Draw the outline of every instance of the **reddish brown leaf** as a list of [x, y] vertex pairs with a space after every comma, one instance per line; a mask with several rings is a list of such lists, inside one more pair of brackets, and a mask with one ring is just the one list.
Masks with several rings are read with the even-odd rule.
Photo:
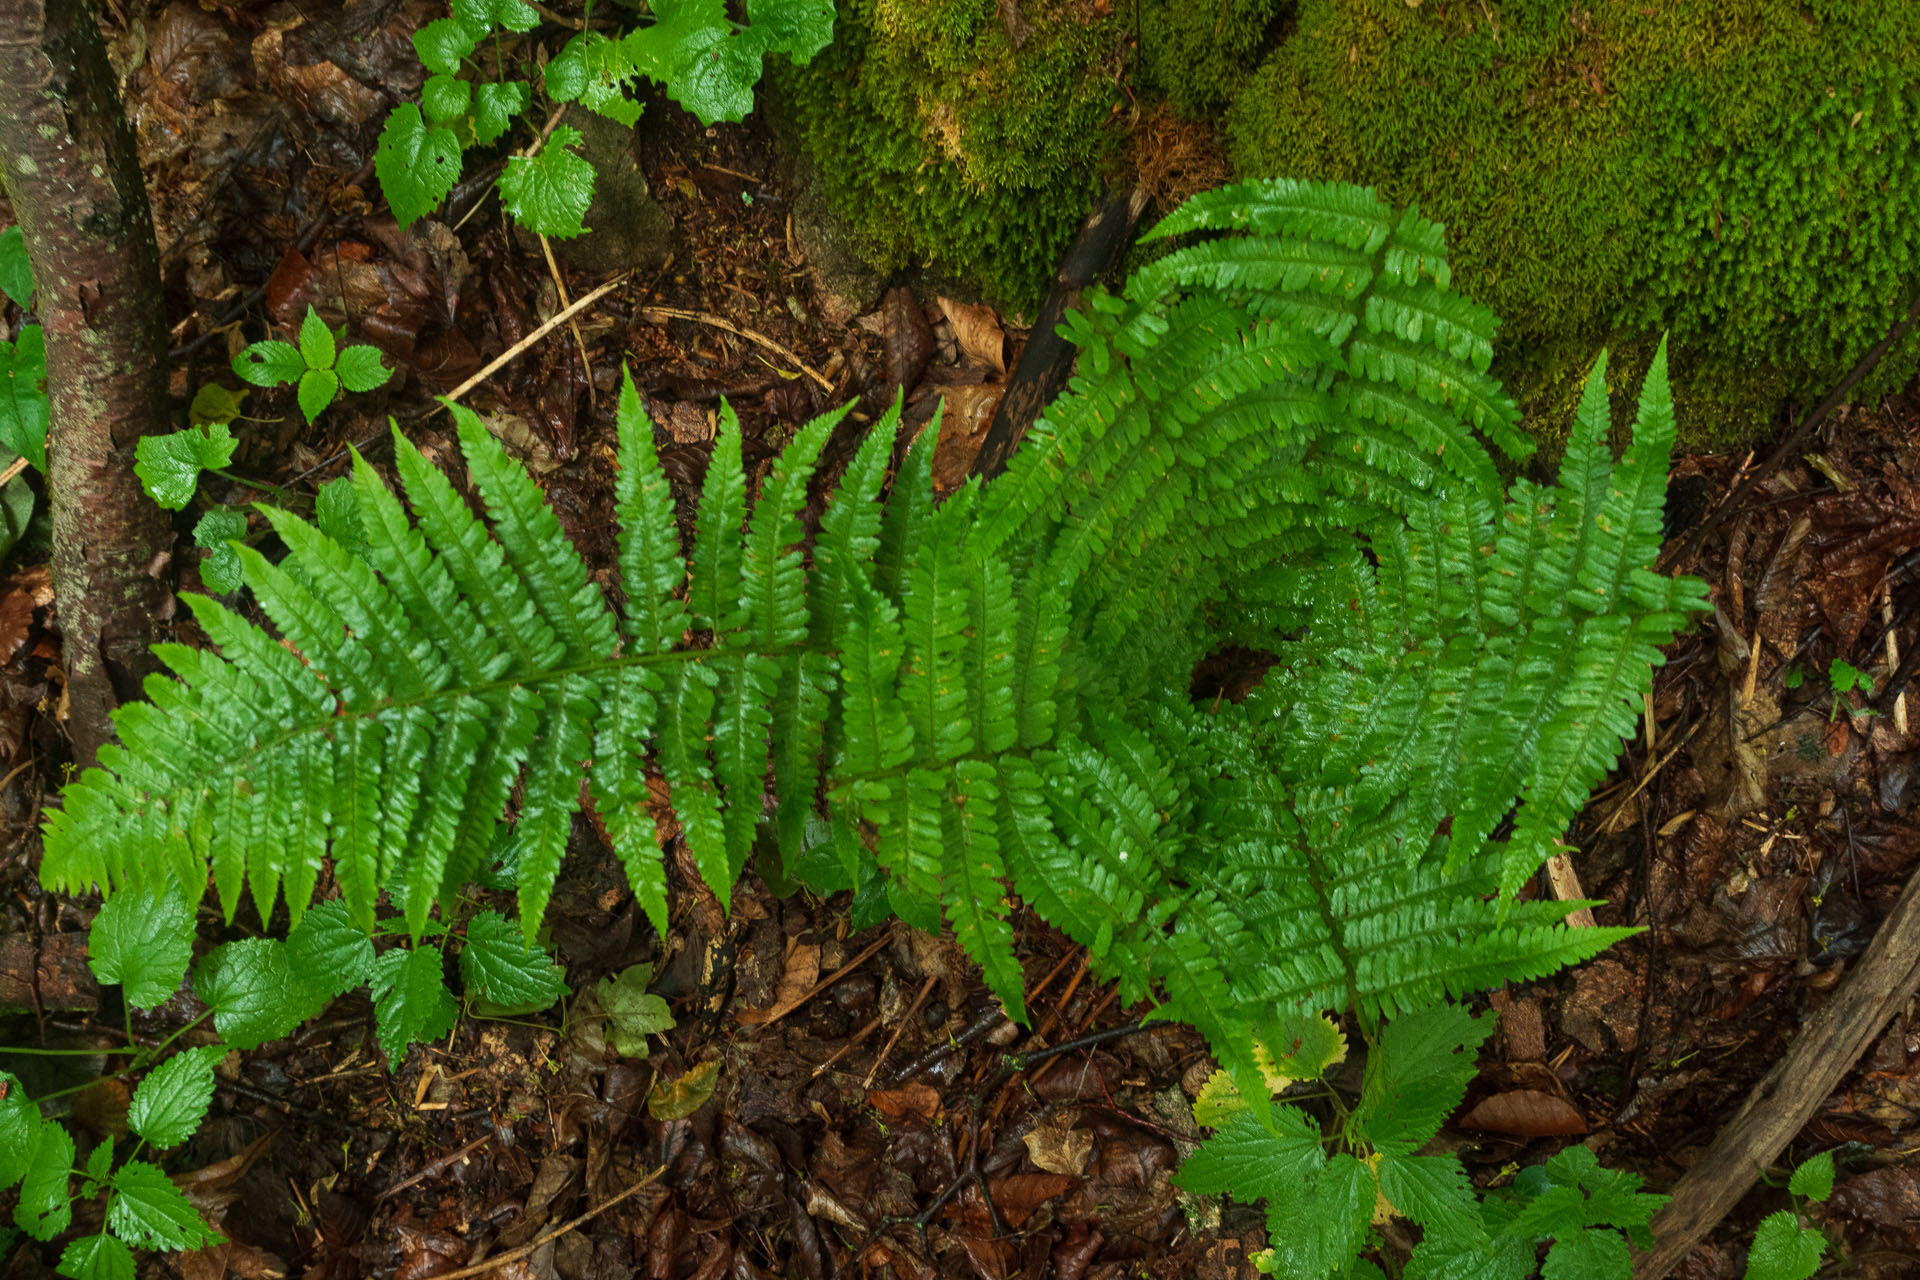
[[867, 1100], [889, 1120], [897, 1121], [911, 1115], [930, 1121], [939, 1114], [941, 1103], [937, 1091], [925, 1083], [915, 1082], [894, 1090], [874, 1090], [869, 1092]]
[[1466, 1127], [1523, 1137], [1585, 1134], [1589, 1129], [1580, 1112], [1568, 1102], [1556, 1095], [1534, 1090], [1517, 1090], [1489, 1096], [1460, 1121]]
[[963, 303], [943, 296], [936, 300], [952, 328], [963, 352], [970, 359], [988, 365], [1001, 375], [1005, 374], [1005, 336], [997, 315], [992, 308], [984, 304]]

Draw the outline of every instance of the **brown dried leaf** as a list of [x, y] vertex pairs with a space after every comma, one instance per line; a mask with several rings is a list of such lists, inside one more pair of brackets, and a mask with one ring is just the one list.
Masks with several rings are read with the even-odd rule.
[[799, 1006], [818, 981], [820, 965], [820, 947], [810, 944], [800, 944], [793, 947], [786, 958], [786, 963], [772, 1006], [763, 1010], [743, 1010], [737, 1016], [741, 1024], [756, 1025], [780, 1018]]
[[913, 1082], [898, 1089], [869, 1091], [868, 1101], [889, 1120], [897, 1121], [911, 1115], [931, 1122], [939, 1113], [941, 1106], [939, 1094], [933, 1087], [922, 1082]]
[[932, 470], [934, 489], [939, 493], [952, 492], [966, 481], [1005, 391], [1005, 386], [993, 384], [953, 385], [941, 388], [942, 414]]
[[1003, 1219], [1010, 1227], [1019, 1228], [1032, 1213], [1048, 1200], [1065, 1193], [1075, 1184], [1075, 1178], [1053, 1173], [1020, 1173], [989, 1181], [994, 1204]]
[[1459, 1122], [1465, 1127], [1524, 1137], [1585, 1134], [1589, 1129], [1580, 1112], [1569, 1102], [1553, 1094], [1535, 1090], [1515, 1090], [1489, 1096]]
[[1093, 1154], [1094, 1136], [1090, 1131], [1075, 1128], [1080, 1112], [1069, 1110], [1055, 1114], [1023, 1135], [1023, 1142], [1033, 1163], [1042, 1170], [1059, 1175], [1078, 1176], [1084, 1173]]
[[0, 600], [0, 663], [9, 662], [25, 642], [36, 610], [52, 604], [53, 594], [47, 565], [38, 565], [17, 571], [10, 576]]
[[963, 352], [969, 359], [988, 365], [1001, 375], [1005, 376], [1005, 335], [997, 314], [987, 304], [966, 304], [940, 295], [936, 301], [951, 326]]

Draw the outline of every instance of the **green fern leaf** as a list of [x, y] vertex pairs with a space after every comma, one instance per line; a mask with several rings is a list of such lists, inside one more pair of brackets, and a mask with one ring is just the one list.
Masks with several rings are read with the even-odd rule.
[[620, 529], [618, 545], [620, 570], [627, 595], [625, 614], [630, 635], [640, 653], [660, 652], [676, 644], [687, 624], [686, 609], [676, 595], [686, 580], [686, 567], [680, 554], [670, 490], [659, 464], [652, 437], [653, 429], [642, 408], [629, 370], [624, 370], [616, 414], [620, 464], [615, 484], [615, 504]]
[[735, 604], [740, 594], [742, 558], [741, 530], [747, 513], [740, 424], [731, 406], [724, 401], [696, 518], [696, 534], [690, 565], [689, 605], [695, 623], [718, 634], [736, 629], [745, 619]]

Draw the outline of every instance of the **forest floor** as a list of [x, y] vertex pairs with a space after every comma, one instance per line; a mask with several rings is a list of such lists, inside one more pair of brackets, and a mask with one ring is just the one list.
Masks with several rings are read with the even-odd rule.
[[[142, 1262], [150, 1275], [429, 1279], [524, 1245], [663, 1168], [641, 1192], [499, 1269], [506, 1278], [701, 1280], [770, 1276], [1241, 1277], [1264, 1238], [1258, 1213], [1183, 1200], [1166, 1176], [1195, 1142], [1190, 1095], [1211, 1068], [1196, 1033], [1161, 1027], [1101, 1041], [1011, 1077], [1000, 1055], [1126, 1026], [1138, 1014], [1085, 972], [1085, 954], [1022, 910], [1014, 920], [1034, 1028], [1008, 1025], [957, 947], [894, 923], [853, 932], [844, 897], [778, 896], [752, 876], [725, 916], [688, 867], [673, 875], [673, 931], [656, 937], [591, 826], [580, 822], [548, 919], [577, 997], [551, 1015], [515, 1021], [469, 1019], [390, 1070], [374, 1045], [369, 1002], [348, 996], [319, 1023], [225, 1065], [210, 1122], [169, 1164], [229, 1244]], [[1841, 978], [1920, 859], [1920, 711], [1881, 687], [1914, 641], [1920, 585], [1920, 396], [1849, 413], [1717, 524], [1687, 568], [1713, 584], [1717, 613], [1674, 645], [1619, 768], [1568, 837], [1597, 921], [1647, 929], [1583, 968], [1485, 997], [1502, 1017], [1470, 1095], [1445, 1135], [1484, 1184], [1575, 1140], [1662, 1188], [1679, 1176]], [[451, 434], [434, 401], [613, 272], [555, 262], [511, 231], [481, 181], [456, 191], [448, 218], [398, 231], [364, 171], [388, 98], [417, 81], [408, 4], [370, 34], [335, 19], [281, 23], [271, 6], [173, 4], [121, 15], [119, 54], [163, 244], [178, 410], [269, 324], [291, 330], [310, 303], [383, 351], [404, 376], [305, 425], [287, 393], [253, 392], [233, 469], [264, 486], [214, 485], [225, 503], [306, 492], [343, 471], [348, 443], [383, 464], [388, 415], [432, 457], [446, 457]], [[638, 165], [674, 227], [610, 292], [466, 396], [544, 484], [563, 524], [597, 570], [611, 566], [612, 401], [624, 365], [665, 434], [662, 459], [684, 511], [702, 476], [721, 396], [738, 411], [756, 478], [798, 423], [852, 398], [869, 421], [904, 387], [911, 424], [947, 406], [937, 480], [958, 483], [1026, 334], [1009, 317], [920, 286], [855, 301], [821, 293], [793, 227], [793, 198], [762, 125], [703, 128], [662, 102], [639, 134]], [[26, 564], [0, 586], [0, 1042], [87, 1046], [121, 1034], [117, 995], [105, 1002], [83, 959], [93, 905], [39, 889], [37, 819], [64, 779], [60, 657], [45, 566]], [[1913, 1275], [1920, 1246], [1920, 1176], [1907, 1161], [1920, 1112], [1920, 1023], [1902, 1015], [1825, 1103], [1790, 1155], [1845, 1143], [1827, 1223], [1844, 1275]], [[636, 977], [669, 1000], [676, 1023], [642, 1059], [615, 1054], [586, 1008], [599, 983]], [[1677, 459], [1668, 533], [1683, 540], [1755, 462], [1726, 456]], [[1680, 1271], [1699, 1280], [1740, 1275], [1741, 1242], [1785, 1193], [1759, 1190]], [[99, 1133], [125, 1132], [126, 1087], [110, 1079], [74, 1097], [73, 1118]], [[199, 1013], [186, 991], [132, 1026], [161, 1038]], [[200, 588], [187, 511], [177, 558], [181, 590]], [[5, 1280], [52, 1273], [31, 1245], [14, 1251]], [[26, 1081], [61, 1085], [45, 1062], [0, 1054]], [[207, 912], [205, 947], [236, 933]]]

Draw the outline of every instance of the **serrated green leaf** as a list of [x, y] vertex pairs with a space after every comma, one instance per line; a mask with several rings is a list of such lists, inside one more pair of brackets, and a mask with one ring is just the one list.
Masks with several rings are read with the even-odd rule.
[[1444, 1004], [1397, 1017], [1385, 1030], [1368, 1061], [1360, 1106], [1352, 1120], [1357, 1132], [1379, 1150], [1409, 1154], [1427, 1143], [1459, 1102], [1476, 1072], [1475, 1052], [1492, 1030], [1493, 1019], [1475, 1019], [1468, 1010], [1454, 1004]]
[[196, 544], [207, 552], [200, 565], [202, 583], [211, 594], [226, 594], [239, 590], [243, 583], [240, 558], [228, 541], [243, 541], [247, 532], [247, 521], [244, 513], [232, 508], [218, 507], [207, 510], [196, 524], [194, 534]]
[[189, 407], [189, 425], [200, 426], [216, 423], [229, 423], [242, 413], [244, 398], [249, 392], [232, 390], [215, 383], [206, 383], [198, 389]]
[[429, 71], [444, 75], [452, 75], [458, 72], [461, 62], [472, 54], [479, 40], [485, 36], [486, 31], [451, 17], [428, 22], [413, 34], [412, 43], [421, 62]]
[[80, 1194], [81, 1199], [90, 1199], [96, 1196], [109, 1180], [113, 1161], [113, 1141], [101, 1141], [95, 1145], [84, 1167], [84, 1177]]
[[193, 1250], [221, 1242], [163, 1170], [150, 1163], [134, 1159], [115, 1172], [107, 1216], [110, 1231], [135, 1247], [163, 1250]]
[[1821, 1232], [1802, 1227], [1796, 1214], [1787, 1209], [1770, 1215], [1760, 1223], [1749, 1251], [1745, 1280], [1808, 1280], [1819, 1268], [1827, 1243]]
[[56, 1269], [58, 1273], [72, 1280], [135, 1280], [135, 1263], [133, 1254], [126, 1244], [111, 1235], [102, 1233], [77, 1239], [70, 1243], [63, 1252]]
[[460, 178], [463, 154], [456, 132], [446, 125], [428, 125], [417, 104], [404, 103], [389, 114], [375, 153], [375, 171], [393, 214], [403, 230], [439, 206]]
[[65, 1230], [71, 1221], [70, 1175], [75, 1161], [75, 1148], [71, 1135], [59, 1123], [42, 1123], [35, 1130], [14, 1213], [15, 1223], [30, 1236], [41, 1241], [51, 1240]]
[[506, 132], [514, 117], [526, 111], [531, 102], [531, 88], [527, 81], [501, 81], [476, 85], [473, 106], [473, 125], [475, 140], [481, 146], [490, 145]]
[[89, 937], [89, 965], [100, 982], [121, 984], [126, 1001], [136, 1008], [151, 1009], [176, 993], [191, 961], [194, 935], [193, 910], [184, 893], [172, 884], [129, 886], [110, 896], [94, 920]]
[[349, 392], [364, 393], [377, 389], [390, 379], [393, 371], [383, 364], [380, 351], [371, 345], [359, 344], [346, 347], [339, 355], [336, 370], [342, 384]]
[[0, 445], [26, 460], [44, 475], [47, 466], [46, 445], [50, 415], [50, 401], [46, 386], [44, 332], [40, 325], [26, 325], [13, 343], [0, 341]]
[[37, 1131], [43, 1123], [37, 1106], [26, 1094], [24, 1087], [16, 1076], [0, 1071], [0, 1139], [0, 1190], [9, 1187], [20, 1180], [29, 1166]]
[[[231, 367], [237, 376], [254, 386], [271, 387], [296, 383], [308, 367], [299, 349], [292, 344], [281, 340], [270, 339], [251, 344], [232, 359]], [[212, 421], [230, 421], [230, 416]]]
[[472, 26], [489, 30], [498, 27], [518, 32], [530, 31], [539, 23], [538, 12], [522, 0], [453, 0], [452, 7], [455, 18]]
[[0, 290], [25, 312], [28, 308], [35, 290], [35, 282], [21, 227], [13, 226], [0, 231]]
[[307, 369], [330, 369], [334, 364], [337, 356], [336, 341], [333, 333], [310, 303], [301, 324], [298, 335], [298, 343], [300, 354]]
[[356, 556], [363, 556], [368, 546], [365, 528], [360, 515], [359, 500], [351, 476], [341, 476], [320, 486], [315, 499], [315, 522], [322, 533]]
[[268, 939], [246, 939], [215, 948], [195, 968], [194, 982], [195, 993], [213, 1010], [215, 1025], [229, 1045], [246, 1052], [286, 1035], [321, 1011], [331, 997], [315, 978], [295, 971], [285, 943]]
[[459, 1011], [444, 980], [442, 951], [435, 946], [393, 947], [378, 957], [368, 985], [375, 1002], [378, 1041], [391, 1067], [397, 1067], [410, 1044], [435, 1039], [452, 1029]]
[[309, 369], [301, 378], [298, 385], [297, 398], [304, 417], [310, 422], [315, 421], [333, 402], [340, 388], [340, 378], [331, 368], [325, 369]]
[[488, 1003], [522, 1012], [533, 1012], [548, 1007], [568, 992], [564, 971], [545, 950], [528, 944], [521, 929], [494, 911], [484, 911], [469, 921], [466, 930], [466, 945], [459, 957], [462, 974], [470, 988]]
[[515, 156], [508, 160], [499, 180], [502, 203], [509, 213], [528, 230], [551, 237], [566, 238], [584, 234], [583, 218], [592, 198], [594, 176], [591, 164], [566, 148], [580, 144], [583, 135], [570, 125], [556, 126], [542, 150], [534, 156]]
[[225, 467], [232, 457], [238, 443], [225, 423], [218, 423], [163, 435], [142, 436], [137, 443], [135, 471], [149, 495], [158, 505], [171, 510], [181, 509], [192, 499], [203, 469]]
[[640, 116], [642, 106], [628, 97], [628, 86], [638, 73], [623, 44], [593, 30], [577, 33], [549, 64], [544, 75], [548, 95], [558, 101], [579, 101], [583, 106], [631, 128]]
[[331, 899], [312, 908], [289, 933], [286, 940], [289, 960], [298, 972], [311, 975], [311, 980], [331, 996], [336, 996], [367, 981], [373, 970], [375, 956], [372, 941], [366, 931], [352, 922], [344, 899]]
[[831, 43], [835, 17], [835, 7], [832, 0], [747, 0], [746, 12], [752, 29], [760, 35], [766, 53], [783, 53], [789, 55], [795, 64], [804, 65]]
[[472, 100], [473, 86], [467, 81], [451, 74], [435, 74], [422, 85], [420, 105], [427, 120], [435, 124], [444, 124], [459, 120], [467, 114]]
[[1484, 1241], [1486, 1235], [1472, 1183], [1456, 1155], [1428, 1156], [1383, 1154], [1376, 1165], [1382, 1193], [1400, 1215], [1421, 1224], [1429, 1236], [1437, 1234]]
[[650, 1050], [645, 1037], [672, 1029], [675, 1021], [664, 999], [647, 991], [652, 975], [651, 965], [630, 966], [617, 975], [600, 980], [595, 989], [596, 998], [608, 1018], [607, 1040], [623, 1057], [646, 1058]]
[[127, 1114], [128, 1127], [155, 1148], [165, 1150], [185, 1142], [197, 1130], [205, 1115], [215, 1087], [214, 1068], [227, 1052], [224, 1044], [187, 1049], [162, 1062], [141, 1081], [134, 1091]]
[[1833, 1152], [1829, 1150], [1821, 1152], [1801, 1163], [1792, 1173], [1789, 1184], [1789, 1193], [1819, 1202], [1825, 1201], [1832, 1192], [1835, 1176]]
[[1559, 1239], [1549, 1250], [1542, 1268], [1543, 1280], [1631, 1280], [1633, 1272], [1631, 1252], [1624, 1237], [1614, 1230], [1587, 1229]]
[[1326, 1160], [1319, 1124], [1296, 1107], [1274, 1107], [1269, 1124], [1245, 1109], [1228, 1116], [1215, 1135], [1205, 1141], [1172, 1177], [1175, 1185], [1194, 1194], [1230, 1193], [1243, 1200], [1289, 1197], [1320, 1171]]

